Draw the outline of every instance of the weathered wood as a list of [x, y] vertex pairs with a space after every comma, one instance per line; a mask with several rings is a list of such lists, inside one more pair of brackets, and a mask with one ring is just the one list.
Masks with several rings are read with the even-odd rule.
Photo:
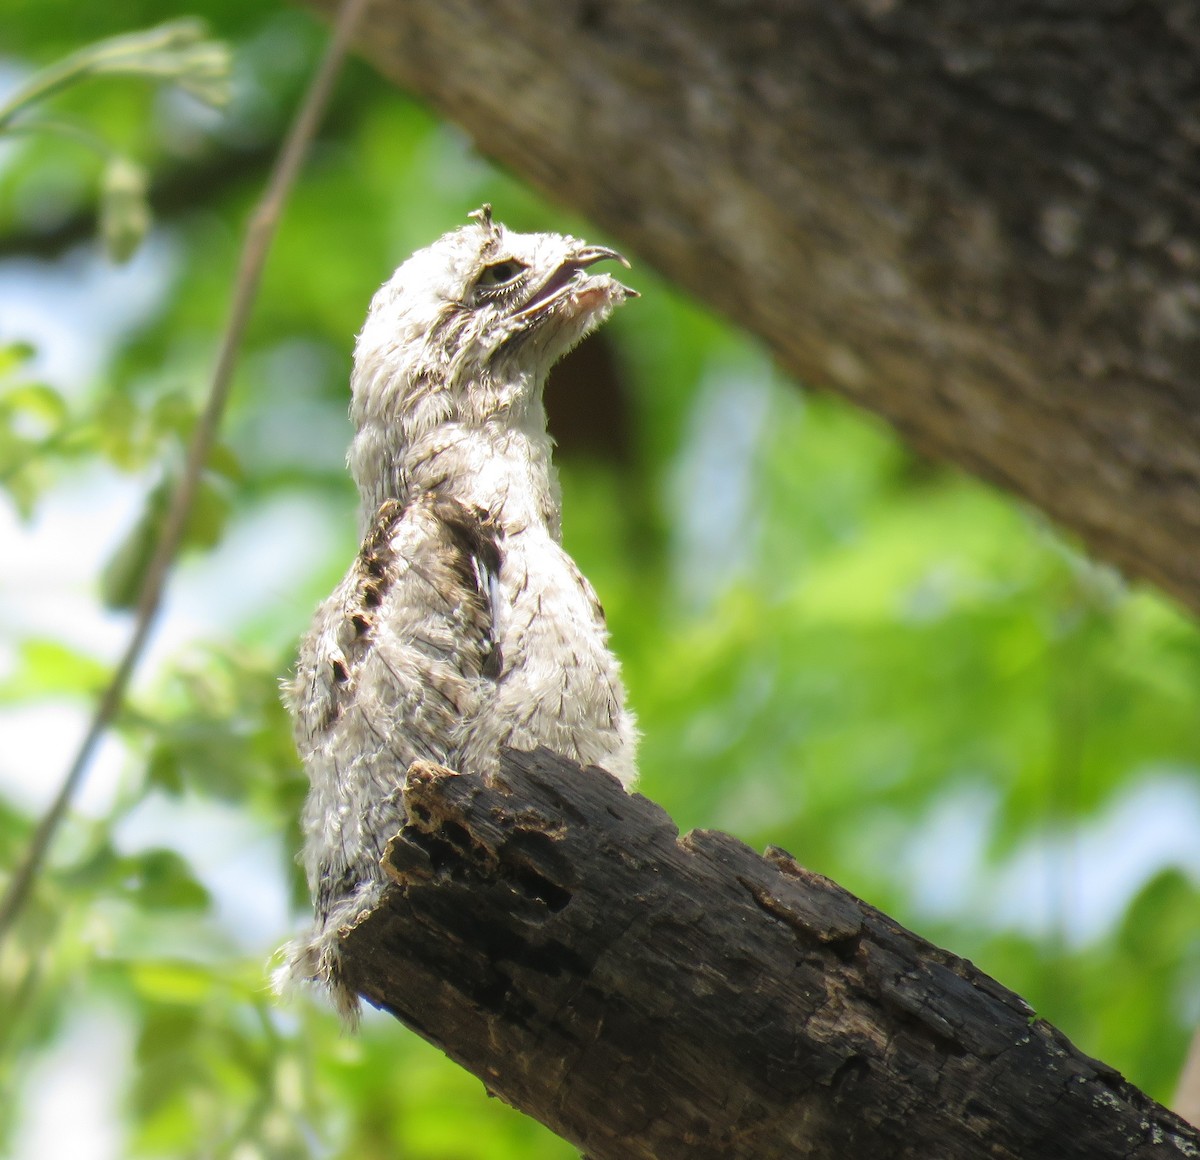
[[494, 784], [434, 766], [415, 767], [404, 793], [410, 820], [388, 850], [393, 887], [382, 904], [344, 937], [348, 982], [371, 1002], [389, 1011], [482, 1079], [491, 1091], [540, 1120], [598, 1160], [810, 1157], [829, 1158], [1128, 1160], [1200, 1156], [1200, 1134], [1037, 1018], [1022, 1000], [960, 958], [936, 948], [777, 849], [762, 857], [723, 832], [694, 832], [681, 838], [663, 810], [600, 771], [587, 771], [545, 751], [507, 754]]
[[1033, 0], [1016, 8], [955, 0], [924, 6], [881, 0], [376, 0], [361, 49], [384, 73], [466, 128], [483, 151], [595, 221], [678, 284], [766, 340], [784, 366], [809, 385], [833, 388], [886, 417], [916, 446], [1026, 497], [1132, 576], [1148, 578], [1200, 610], [1200, 146], [1195, 82], [1200, 26], [1195, 6], [1164, 0]]

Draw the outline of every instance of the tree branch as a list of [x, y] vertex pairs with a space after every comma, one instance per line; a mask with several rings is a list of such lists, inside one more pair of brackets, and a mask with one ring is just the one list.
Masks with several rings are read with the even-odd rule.
[[1048, 0], [998, 10], [958, 0], [934, 5], [761, 0], [738, 4], [660, 0], [379, 0], [361, 36], [361, 49], [384, 73], [466, 128], [483, 151], [606, 228], [679, 285], [766, 340], [783, 365], [805, 383], [831, 388], [889, 419], [912, 444], [1026, 497], [1131, 576], [1148, 578], [1197, 610], [1200, 604], [1200, 383], [1200, 152], [1196, 148], [1194, 71], [1200, 28], [1188, 7], [1157, 0], [1131, 6]]
[[489, 1090], [548, 1125], [597, 1160], [811, 1157], [993, 1157], [997, 1160], [1125, 1160], [1195, 1156], [1200, 1134], [1037, 1018], [1023, 1001], [965, 961], [926, 942], [775, 848], [764, 859], [725, 833], [696, 831], [680, 839], [667, 814], [641, 795], [626, 795], [614, 779], [542, 751], [506, 754], [494, 783], [422, 763], [411, 770], [403, 796], [410, 821], [388, 847], [388, 869], [396, 884], [378, 907], [342, 938], [348, 983], [481, 1078]]

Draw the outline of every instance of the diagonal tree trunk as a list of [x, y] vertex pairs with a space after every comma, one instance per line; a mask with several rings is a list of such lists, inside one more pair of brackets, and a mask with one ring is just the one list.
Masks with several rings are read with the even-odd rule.
[[409, 820], [386, 855], [395, 884], [379, 907], [343, 937], [347, 982], [480, 1077], [490, 1090], [580, 1146], [592, 1160], [758, 1160], [802, 1156], [817, 1160], [991, 1157], [995, 1160], [1160, 1160], [1198, 1155], [1200, 1133], [1074, 1046], [1016, 996], [963, 960], [929, 944], [777, 849], [762, 858], [727, 834], [699, 831], [680, 838], [666, 813], [641, 795], [627, 795], [615, 779], [542, 751], [506, 754], [494, 783], [429, 765], [414, 766], [403, 794]]
[[361, 47], [383, 72], [466, 128], [483, 151], [597, 222], [684, 288], [766, 340], [782, 364], [807, 384], [831, 388], [886, 417], [922, 452], [951, 460], [1031, 501], [1131, 576], [1149, 579], [1200, 610], [1200, 130], [1195, 63], [1200, 54], [1200, 16], [1194, 6], [1163, 1], [1051, 0], [994, 8], [958, 0], [928, 6], [865, 0], [377, 0]]

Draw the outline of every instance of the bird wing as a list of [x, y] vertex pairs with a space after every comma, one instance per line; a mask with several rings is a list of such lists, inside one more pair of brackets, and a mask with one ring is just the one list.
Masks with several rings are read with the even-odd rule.
[[[317, 611], [311, 631], [302, 646], [290, 699], [298, 714], [302, 757], [331, 744], [345, 745], [347, 729], [367, 728], [387, 738], [395, 758], [447, 761], [463, 723], [472, 717], [474, 687], [480, 678], [496, 679], [503, 665], [497, 634], [501, 548], [498, 533], [483, 511], [434, 490], [419, 492], [405, 504], [389, 499], [379, 507], [352, 567], [330, 598]], [[342, 752], [359, 752], [353, 744]]]
[[[350, 571], [318, 612], [301, 649], [296, 674], [285, 695], [295, 715], [298, 746], [309, 775], [310, 791], [304, 814], [306, 868], [318, 915], [312, 937], [291, 947], [293, 977], [322, 976], [340, 994], [336, 978], [336, 931], [375, 902], [384, 880], [379, 863], [387, 843], [404, 822], [400, 791], [410, 763], [421, 758], [456, 767], [463, 740], [492, 694], [504, 662], [497, 642], [498, 582], [502, 552], [499, 534], [484, 512], [436, 491], [423, 491], [404, 504], [388, 500], [379, 507]], [[352, 998], [341, 994], [338, 1002], [352, 1009]]]

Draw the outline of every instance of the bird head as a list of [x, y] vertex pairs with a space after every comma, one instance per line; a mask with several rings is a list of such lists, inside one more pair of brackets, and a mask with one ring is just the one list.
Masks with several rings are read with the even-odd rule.
[[356, 346], [351, 413], [359, 433], [350, 461], [364, 455], [399, 451], [446, 421], [479, 426], [490, 424], [532, 430], [546, 426], [540, 392], [551, 366], [635, 293], [607, 273], [592, 273], [592, 266], [607, 259], [629, 265], [617, 251], [556, 233], [514, 233], [492, 219], [490, 205], [471, 214], [472, 223], [448, 233], [404, 262], [375, 296]]

